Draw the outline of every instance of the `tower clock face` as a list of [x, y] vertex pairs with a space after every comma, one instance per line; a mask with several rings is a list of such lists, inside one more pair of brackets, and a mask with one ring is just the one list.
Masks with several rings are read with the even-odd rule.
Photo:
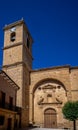
[[16, 28], [14, 27], [13, 26], [10, 30], [11, 32], [15, 32]]

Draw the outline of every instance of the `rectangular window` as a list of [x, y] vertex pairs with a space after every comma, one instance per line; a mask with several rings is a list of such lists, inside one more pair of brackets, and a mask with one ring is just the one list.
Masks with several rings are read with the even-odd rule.
[[0, 106], [1, 108], [2, 99], [2, 95], [0, 90]]
[[0, 116], [0, 125], [3, 125], [4, 123], [4, 121], [5, 117], [1, 115]]
[[0, 92], [0, 107], [5, 108], [5, 93], [1, 91]]
[[9, 97], [9, 109], [12, 110], [13, 108], [13, 98], [11, 97]]

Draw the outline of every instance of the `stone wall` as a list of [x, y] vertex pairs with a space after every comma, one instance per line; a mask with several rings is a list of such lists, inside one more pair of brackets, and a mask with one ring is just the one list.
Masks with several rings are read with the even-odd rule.
[[[69, 66], [63, 66], [61, 67], [48, 68], [46, 69], [36, 70], [32, 71], [30, 76], [31, 80], [30, 89], [30, 113], [29, 117], [30, 119], [30, 123], [34, 123], [40, 125], [42, 127], [44, 127], [44, 110], [48, 108], [52, 108], [56, 110], [57, 114], [57, 126], [58, 128], [62, 128], [62, 126], [63, 128], [65, 121], [67, 125], [68, 123], [64, 118], [62, 112], [62, 108], [65, 102], [72, 99], [71, 91], [70, 74], [69, 70]], [[45, 102], [42, 98], [43, 96], [45, 100], [46, 98], [43, 93], [43, 91], [41, 95], [40, 95], [43, 85], [44, 87], [47, 86], [52, 86], [52, 88], [54, 84], [55, 90], [54, 88], [47, 90], [49, 88], [46, 88], [46, 92], [44, 93], [48, 93], [50, 90], [50, 92], [52, 95], [52, 97], [48, 99], [48, 102]], [[41, 98], [39, 100], [41, 100], [41, 105], [38, 105], [38, 98], [40, 98], [37, 96], [41, 96]], [[55, 96], [54, 98], [53, 94], [53, 91], [56, 91], [54, 92]], [[58, 90], [57, 86], [58, 88], [60, 85], [60, 89]], [[56, 102], [56, 99], [58, 99], [58, 102]], [[39, 87], [41, 87], [41, 91], [40, 89]], [[69, 127], [68, 124], [67, 127]], [[62, 100], [62, 104], [61, 102]]]
[[72, 99], [73, 101], [77, 101], [76, 100], [78, 101], [78, 69], [77, 67], [73, 67], [70, 72], [70, 77], [71, 85]]

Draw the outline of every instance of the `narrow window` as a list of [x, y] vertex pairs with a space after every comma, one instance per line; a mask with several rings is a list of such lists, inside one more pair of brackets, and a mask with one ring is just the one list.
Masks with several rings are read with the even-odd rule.
[[14, 32], [12, 32], [10, 38], [11, 41], [14, 42], [16, 38], [16, 33]]
[[0, 92], [0, 106], [3, 108], [5, 108], [5, 93], [4, 92]]
[[30, 43], [28, 37], [27, 40], [27, 47], [29, 50]]
[[13, 108], [13, 98], [11, 97], [9, 97], [9, 109], [12, 110]]

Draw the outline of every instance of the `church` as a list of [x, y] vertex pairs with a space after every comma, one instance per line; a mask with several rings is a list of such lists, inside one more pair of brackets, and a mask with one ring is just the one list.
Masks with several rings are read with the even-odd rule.
[[78, 67], [72, 67], [68, 65], [62, 66], [56, 66], [51, 68], [47, 68], [35, 70], [32, 69], [32, 63], [33, 59], [32, 54], [32, 50], [33, 40], [31, 35], [26, 25], [24, 19], [20, 20], [5, 26], [4, 29], [4, 38], [3, 57], [3, 64], [2, 68], [5, 73], [18, 85], [20, 89], [17, 92], [17, 96], [16, 105], [21, 108], [21, 127], [32, 126], [37, 126], [43, 128], [71, 128], [72, 124], [72, 122], [66, 120], [63, 115], [62, 112], [62, 106], [63, 108], [65, 102], [70, 101], [77, 101], [78, 99]]

